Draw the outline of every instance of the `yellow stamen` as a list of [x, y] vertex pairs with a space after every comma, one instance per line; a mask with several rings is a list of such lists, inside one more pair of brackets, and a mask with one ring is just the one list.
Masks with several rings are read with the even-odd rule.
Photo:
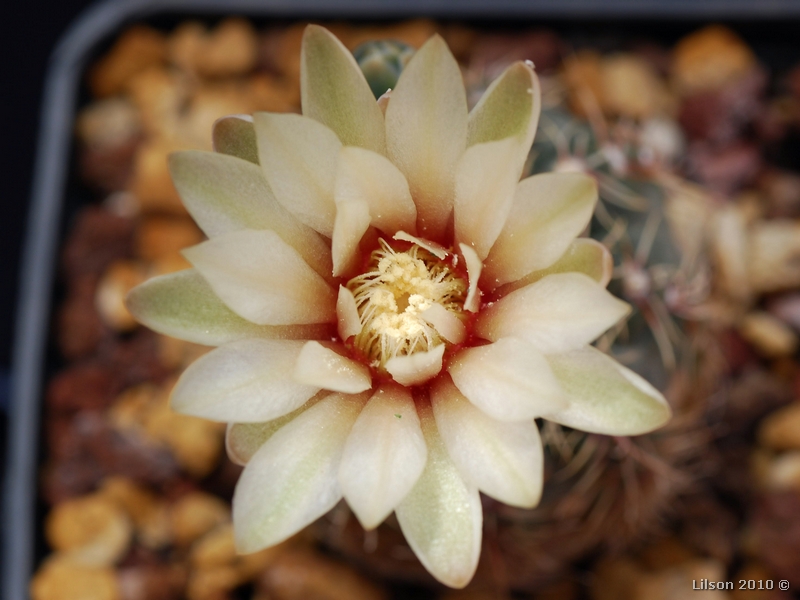
[[439, 332], [420, 315], [436, 302], [460, 318], [464, 316], [463, 307], [468, 284], [453, 272], [450, 266], [425, 249], [415, 245], [405, 252], [397, 252], [381, 239], [381, 248], [372, 253], [369, 271], [354, 278], [346, 284], [354, 296], [363, 330], [355, 337], [355, 344], [370, 360], [373, 366], [381, 369], [390, 358], [430, 350], [446, 342]]

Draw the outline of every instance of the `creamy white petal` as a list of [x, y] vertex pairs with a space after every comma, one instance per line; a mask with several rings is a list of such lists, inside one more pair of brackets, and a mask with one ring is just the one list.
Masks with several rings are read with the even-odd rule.
[[258, 154], [255, 131], [252, 115], [230, 115], [219, 118], [212, 126], [212, 142], [214, 151], [233, 156], [258, 164]]
[[474, 145], [468, 148], [457, 165], [456, 173], [454, 213], [456, 241], [472, 247], [481, 259], [485, 259], [503, 227], [510, 211], [521, 173], [522, 165], [517, 163], [516, 159], [519, 143], [516, 138], [506, 138], [501, 140]]
[[493, 82], [469, 115], [468, 124], [467, 150], [457, 166], [454, 212], [456, 239], [473, 247], [481, 259], [485, 259], [503, 227], [510, 210], [516, 188], [533, 140], [541, 107], [541, 96], [538, 79], [531, 66], [522, 61], [509, 66], [503, 74]]
[[471, 579], [476, 569], [481, 547], [482, 527], [482, 508], [477, 488], [464, 482], [440, 438], [430, 406], [418, 407], [422, 429], [428, 449], [428, 460], [422, 474], [414, 487], [396, 509], [397, 518], [405, 538], [420, 561], [437, 580], [453, 588], [463, 588]]
[[210, 237], [241, 229], [273, 230], [288, 244], [294, 248], [319, 274], [328, 277], [332, 267], [330, 249], [317, 232], [300, 222], [278, 202], [268, 185], [259, 166], [233, 156], [211, 152], [185, 151], [170, 155], [169, 166], [173, 181], [188, 211], [204, 232]]
[[317, 25], [308, 25], [303, 36], [301, 56], [301, 101], [303, 114], [322, 123], [335, 132], [343, 144], [362, 147], [380, 153], [385, 153], [385, 139], [383, 114], [361, 70], [353, 56], [341, 42], [327, 30]]
[[258, 324], [283, 325], [331, 322], [335, 320], [336, 295], [324, 279], [307, 264], [296, 250], [287, 244], [273, 231], [242, 230], [221, 235], [183, 251], [184, 255], [209, 283], [214, 292], [226, 305], [243, 318]]
[[333, 195], [338, 156], [342, 144], [334, 132], [320, 123], [310, 118], [293, 114], [279, 114], [262, 112], [254, 115], [260, 163], [268, 182], [278, 201], [300, 221], [328, 237], [332, 235], [335, 216], [335, 207]]
[[435, 328], [439, 334], [449, 342], [455, 344], [459, 344], [465, 339], [466, 333], [466, 328], [463, 322], [452, 312], [443, 307], [441, 304], [434, 303], [427, 309], [420, 313], [420, 317]]
[[392, 235], [399, 230], [414, 232], [416, 227], [416, 209], [405, 177], [388, 159], [379, 154], [358, 147], [344, 147], [340, 152], [335, 188], [335, 199], [337, 203], [348, 201], [361, 201], [368, 204], [371, 224], [388, 235]]
[[337, 201], [336, 208], [336, 214], [332, 240], [333, 275], [339, 277], [349, 273], [356, 267], [359, 256], [358, 247], [362, 237], [369, 227], [370, 223], [369, 205], [362, 200]]
[[545, 418], [579, 430], [610, 435], [638, 435], [654, 430], [666, 423], [671, 415], [671, 410], [662, 394], [641, 377], [592, 346], [565, 353], [550, 355], [547, 359], [555, 375], [568, 397], [569, 403], [566, 408], [545, 416]]
[[630, 306], [613, 296], [588, 276], [580, 273], [557, 273], [545, 277], [537, 282], [515, 291], [484, 309], [480, 314], [476, 323], [476, 333], [492, 342], [504, 337], [513, 336], [524, 339], [546, 354], [567, 351], [585, 346], [623, 318], [630, 312]]
[[392, 94], [385, 113], [387, 151], [390, 159], [405, 175], [418, 212], [419, 233], [425, 237], [435, 239], [443, 233], [449, 221], [453, 206], [456, 164], [466, 148], [467, 116], [467, 102], [459, 66], [440, 36], [435, 35], [417, 51], [403, 71]]
[[126, 299], [126, 307], [137, 320], [156, 332], [203, 345], [216, 346], [240, 339], [258, 337], [280, 339], [329, 339], [333, 331], [329, 324], [296, 325], [258, 325], [242, 318], [226, 306], [214, 293], [211, 287], [195, 268], [150, 279], [131, 290]]
[[598, 241], [588, 238], [579, 238], [574, 240], [565, 253], [554, 263], [545, 269], [535, 271], [518, 280], [511, 282], [500, 287], [497, 292], [501, 297], [513, 291], [534, 283], [550, 274], [572, 272], [582, 273], [592, 278], [602, 287], [606, 287], [610, 281], [613, 273], [613, 258], [607, 248]]
[[479, 311], [481, 300], [481, 293], [478, 287], [482, 272], [483, 266], [481, 261], [476, 252], [470, 247], [465, 244], [460, 244], [459, 247], [466, 264], [469, 282], [468, 283], [468, 292], [464, 304], [464, 308], [469, 311], [474, 313]]
[[293, 374], [295, 381], [309, 385], [332, 391], [355, 394], [372, 388], [371, 374], [367, 367], [340, 354], [316, 341], [309, 341], [304, 346], [297, 359]]
[[233, 498], [233, 516], [236, 547], [240, 553], [250, 553], [276, 544], [290, 537], [332, 508], [342, 498], [337, 473], [345, 442], [358, 415], [368, 398], [366, 393], [357, 396], [334, 394], [327, 397], [276, 432], [252, 457], [239, 479]]
[[340, 340], [345, 341], [351, 337], [359, 334], [362, 330], [362, 326], [353, 294], [348, 288], [340, 285], [336, 310], [337, 311], [338, 331]]
[[516, 280], [534, 271], [548, 268], [562, 256], [576, 237], [585, 229], [591, 218], [598, 196], [597, 185], [593, 177], [580, 173], [546, 173], [530, 177], [519, 183], [511, 210], [503, 228], [485, 263], [488, 279], [498, 285]]
[[264, 422], [244, 423], [229, 423], [226, 430], [225, 442], [227, 454], [231, 461], [242, 466], [246, 465], [258, 449], [278, 430], [331, 393], [327, 391], [320, 391], [299, 408], [279, 418]]
[[386, 370], [398, 384], [409, 386], [420, 384], [433, 377], [441, 371], [443, 356], [445, 348], [444, 343], [426, 352], [418, 352], [404, 356], [397, 356], [388, 360], [385, 365]]
[[400, 241], [406, 241], [423, 248], [438, 258], [443, 260], [447, 257], [448, 251], [441, 245], [426, 239], [420, 238], [403, 231], [399, 231], [393, 235], [393, 239]]
[[217, 421], [230, 422], [260, 422], [280, 417], [298, 408], [319, 391], [320, 387], [298, 383], [292, 377], [292, 370], [305, 342], [297, 341], [252, 339], [236, 341], [218, 348], [202, 356], [189, 366], [176, 383], [171, 396], [171, 407], [178, 412]]
[[475, 486], [488, 495], [509, 505], [527, 508], [531, 508], [537, 505], [541, 496], [544, 471], [542, 446], [537, 427], [532, 419], [512, 423], [499, 421], [491, 418], [468, 401], [446, 376], [438, 379], [431, 392], [431, 400], [437, 426], [449, 454], [465, 481]]
[[506, 421], [529, 420], [547, 413], [551, 413], [566, 406], [566, 399], [543, 354], [530, 343], [514, 337], [505, 337], [492, 344], [465, 349], [457, 353], [449, 365], [448, 370], [456, 386], [473, 404], [495, 419]]
[[382, 387], [373, 395], [359, 416], [347, 440], [339, 472], [339, 479], [344, 497], [365, 529], [374, 529], [393, 511], [395, 507], [408, 493], [417, 481], [426, 463], [427, 450], [414, 403], [410, 391], [400, 386], [391, 384]]

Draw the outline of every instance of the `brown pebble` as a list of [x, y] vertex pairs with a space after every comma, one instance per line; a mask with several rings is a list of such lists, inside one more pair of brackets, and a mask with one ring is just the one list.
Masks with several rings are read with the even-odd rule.
[[129, 28], [121, 35], [112, 48], [91, 70], [89, 76], [89, 83], [93, 93], [97, 97], [105, 97], [120, 93], [131, 77], [149, 67], [162, 64], [166, 57], [166, 41], [162, 34], [151, 28], [144, 26], [134, 26]]
[[72, 564], [56, 556], [45, 562], [35, 574], [31, 581], [30, 590], [32, 600], [122, 600], [119, 585], [113, 569], [106, 567], [91, 567]]
[[800, 450], [800, 402], [796, 401], [771, 413], [762, 420], [757, 433], [759, 444], [774, 450]]
[[117, 571], [119, 587], [121, 594], [121, 600], [179, 600], [183, 598], [187, 575], [186, 570], [183, 566], [177, 565], [160, 564], [125, 567]]
[[154, 261], [178, 254], [183, 249], [201, 242], [204, 236], [192, 220], [186, 219], [173, 218], [162, 216], [152, 216], [144, 219], [136, 230], [135, 239], [135, 252], [138, 257], [146, 261]]
[[387, 598], [385, 592], [365, 578], [349, 566], [309, 550], [294, 550], [279, 556], [273, 565], [263, 573], [257, 584], [262, 591], [284, 600], [383, 600]]
[[229, 505], [215, 496], [201, 492], [192, 492], [177, 500], [170, 509], [170, 521], [176, 545], [187, 546], [222, 523], [228, 522], [231, 518]]
[[92, 566], [102, 566], [113, 565], [127, 552], [132, 536], [132, 529], [130, 519], [121, 507], [111, 499], [99, 494], [92, 494], [64, 502], [55, 506], [46, 519], [45, 530], [47, 540], [54, 549], [69, 557], [71, 562]]
[[134, 219], [115, 215], [98, 206], [88, 206], [81, 210], [72, 228], [62, 253], [62, 261], [66, 277], [70, 279], [81, 274], [94, 274], [99, 276], [114, 260], [130, 256], [135, 223]]

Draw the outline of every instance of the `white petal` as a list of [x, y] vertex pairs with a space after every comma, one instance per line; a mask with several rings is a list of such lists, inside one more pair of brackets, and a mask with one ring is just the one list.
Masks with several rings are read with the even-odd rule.
[[456, 315], [445, 308], [441, 304], [435, 303], [427, 309], [420, 313], [420, 317], [435, 328], [439, 334], [449, 342], [457, 345], [463, 341], [466, 335], [466, 328], [463, 322]]
[[626, 316], [630, 310], [629, 305], [616, 298], [589, 277], [580, 273], [560, 273], [547, 276], [537, 282], [511, 293], [482, 311], [476, 324], [476, 332], [483, 338], [494, 341], [507, 336], [514, 336], [524, 339], [546, 354], [567, 351], [584, 346]]
[[438, 258], [444, 261], [447, 256], [448, 252], [442, 245], [412, 235], [402, 230], [393, 235], [393, 239], [400, 241], [406, 241], [423, 248]]
[[388, 235], [392, 235], [399, 230], [415, 231], [417, 213], [405, 177], [387, 158], [374, 152], [354, 147], [344, 147], [340, 152], [335, 188], [335, 199], [337, 203], [348, 201], [361, 201], [368, 204], [371, 224]]
[[188, 211], [198, 224], [210, 238], [224, 233], [245, 229], [268, 229], [276, 232], [284, 241], [295, 249], [320, 275], [329, 276], [331, 271], [330, 250], [321, 237], [309, 227], [301, 223], [277, 201], [267, 183], [259, 166], [235, 157], [212, 152], [187, 151], [170, 154], [169, 165], [173, 181]]
[[662, 394], [641, 377], [593, 347], [587, 347], [562, 354], [556, 354], [546, 357], [553, 371], [568, 397], [569, 403], [565, 409], [545, 416], [545, 418], [579, 430], [611, 435], [638, 435], [654, 430], [666, 423], [671, 415], [671, 410]]
[[276, 432], [252, 457], [239, 479], [233, 498], [233, 516], [237, 551], [244, 553], [250, 553], [276, 544], [288, 538], [332, 508], [342, 498], [337, 475], [344, 444], [357, 417], [368, 397], [367, 393], [357, 396], [335, 394], [327, 397]]
[[345, 357], [315, 341], [309, 341], [304, 345], [295, 365], [294, 374], [294, 379], [300, 383], [313, 386], [332, 391], [355, 394], [372, 388], [371, 374], [366, 366]]
[[394, 90], [385, 113], [387, 151], [390, 159], [405, 175], [417, 208], [420, 234], [428, 238], [436, 238], [442, 235], [447, 225], [453, 207], [455, 167], [466, 146], [467, 118], [467, 104], [461, 73], [457, 63], [442, 39], [436, 34], [417, 51], [403, 71]]
[[320, 391], [299, 408], [279, 418], [264, 422], [246, 423], [229, 423], [226, 430], [225, 442], [227, 454], [231, 461], [242, 466], [246, 465], [258, 449], [276, 432], [282, 427], [293, 420], [325, 397], [330, 393], [326, 391]]
[[360, 241], [370, 224], [369, 206], [364, 200], [351, 200], [336, 203], [336, 215], [332, 240], [333, 273], [335, 277], [340, 277], [351, 272], [356, 267], [360, 256], [358, 250]]
[[335, 294], [322, 277], [308, 266], [296, 250], [287, 244], [273, 231], [242, 230], [224, 234], [183, 251], [184, 255], [209, 283], [217, 296], [237, 314], [254, 323], [276, 325], [331, 322], [335, 319]]
[[507, 138], [502, 140], [478, 144], [468, 148], [459, 162], [456, 171], [455, 198], [454, 211], [456, 240], [474, 248], [480, 259], [485, 259], [501, 231], [510, 211], [523, 166], [516, 161], [519, 144], [517, 138]]
[[340, 140], [346, 145], [359, 146], [381, 153], [385, 152], [383, 115], [363, 74], [353, 56], [341, 42], [327, 30], [317, 25], [309, 25], [305, 30], [302, 43], [301, 60], [301, 98], [303, 114], [324, 124], [336, 133]]
[[584, 230], [592, 216], [598, 195], [596, 182], [593, 178], [581, 173], [546, 173], [527, 178], [519, 183], [510, 213], [500, 234], [488, 257], [485, 265], [489, 279], [498, 285], [518, 279], [534, 271], [547, 268], [562, 256], [576, 237]]
[[336, 308], [338, 323], [338, 332], [341, 340], [345, 341], [361, 332], [362, 326], [353, 294], [348, 288], [340, 285]]
[[423, 470], [427, 457], [427, 450], [412, 396], [408, 390], [396, 385], [383, 386], [374, 394], [358, 417], [346, 444], [339, 472], [339, 479], [344, 497], [365, 529], [372, 529], [381, 523], [413, 487]]
[[335, 213], [333, 193], [338, 155], [342, 145], [334, 132], [313, 119], [293, 114], [256, 113], [254, 117], [260, 162], [266, 178], [278, 201], [300, 221], [328, 237], [332, 235]]
[[531, 508], [537, 505], [541, 496], [543, 477], [543, 452], [537, 426], [533, 420], [510, 423], [493, 419], [471, 404], [447, 378], [443, 377], [437, 381], [430, 394], [437, 427], [451, 457], [465, 480], [493, 498], [510, 505], [526, 508]]
[[203, 345], [216, 346], [239, 339], [257, 337], [280, 339], [321, 339], [330, 338], [333, 329], [327, 324], [297, 325], [258, 325], [244, 319], [229, 309], [214, 293], [212, 289], [200, 273], [193, 269], [181, 271], [153, 278], [131, 290], [126, 299], [126, 307], [141, 323], [160, 333]]
[[607, 248], [598, 241], [587, 238], [579, 238], [574, 240], [565, 253], [554, 263], [545, 269], [535, 271], [518, 280], [506, 284], [496, 291], [501, 297], [515, 290], [526, 286], [554, 273], [576, 272], [585, 274], [597, 282], [600, 286], [605, 288], [610, 281], [613, 273], [613, 258]]
[[481, 293], [478, 287], [483, 267], [481, 260], [473, 249], [465, 244], [460, 244], [459, 247], [466, 264], [469, 282], [468, 293], [464, 303], [464, 309], [474, 313], [479, 311], [481, 299]]
[[481, 547], [482, 527], [482, 508], [478, 491], [475, 487], [465, 483], [451, 459], [438, 432], [430, 407], [420, 407], [418, 411], [428, 450], [428, 458], [424, 471], [414, 487], [396, 509], [397, 518], [405, 538], [426, 569], [439, 581], [453, 588], [463, 588], [471, 579], [476, 569]]
[[409, 355], [393, 357], [386, 362], [385, 369], [397, 383], [408, 386], [420, 384], [433, 377], [441, 371], [443, 356], [445, 348], [444, 343], [426, 352], [417, 352]]
[[179, 379], [172, 392], [171, 401], [172, 408], [178, 412], [224, 422], [260, 422], [280, 417], [298, 408], [320, 390], [319, 386], [305, 385], [292, 380], [292, 370], [305, 342], [295, 341], [250, 339], [234, 342], [220, 347], [201, 357], [189, 366]]
[[448, 367], [449, 372], [459, 390], [475, 405], [493, 418], [504, 421], [516, 421], [535, 418], [547, 413], [551, 413], [566, 406], [565, 397], [543, 354], [528, 342], [512, 337], [505, 337], [492, 344], [466, 349], [457, 353]]

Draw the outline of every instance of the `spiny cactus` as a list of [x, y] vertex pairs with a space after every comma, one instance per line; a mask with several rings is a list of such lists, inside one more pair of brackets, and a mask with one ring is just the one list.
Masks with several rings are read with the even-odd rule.
[[354, 56], [366, 78], [372, 92], [378, 98], [389, 90], [394, 88], [403, 69], [414, 53], [414, 48], [402, 42], [393, 40], [376, 40], [363, 43], [354, 50]]

